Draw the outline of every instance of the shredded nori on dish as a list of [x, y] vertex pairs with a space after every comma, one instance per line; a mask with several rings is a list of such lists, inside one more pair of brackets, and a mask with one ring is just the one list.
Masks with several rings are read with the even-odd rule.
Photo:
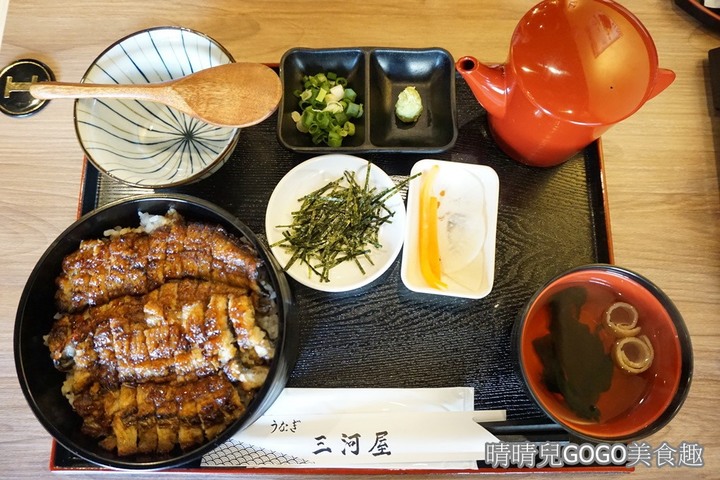
[[291, 257], [283, 268], [287, 271], [295, 262], [305, 263], [309, 270], [319, 277], [320, 282], [330, 282], [330, 270], [342, 262], [353, 261], [364, 276], [365, 271], [359, 259], [364, 258], [370, 265], [374, 265], [370, 255], [373, 250], [382, 248], [379, 238], [381, 225], [391, 223], [395, 213], [386, 204], [387, 200], [404, 187], [419, 174], [407, 178], [392, 186], [380, 190], [374, 186], [370, 180], [370, 172], [373, 164], [368, 161], [363, 182], [359, 182], [354, 171], [344, 171], [343, 175], [320, 188], [300, 198], [301, 205], [299, 209], [292, 212], [292, 223], [288, 225], [277, 225], [277, 228], [285, 228], [282, 240], [273, 243], [271, 247], [280, 246], [290, 253]]

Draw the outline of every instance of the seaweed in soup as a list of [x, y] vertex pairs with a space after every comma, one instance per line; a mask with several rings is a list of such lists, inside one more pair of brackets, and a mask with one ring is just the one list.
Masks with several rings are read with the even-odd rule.
[[613, 363], [599, 336], [580, 320], [580, 314], [587, 297], [587, 291], [582, 287], [570, 287], [559, 292], [552, 296], [549, 302], [550, 317], [549, 334], [534, 340], [533, 345], [543, 364], [542, 379], [549, 390], [562, 395], [570, 409], [583, 419], [599, 421], [601, 413], [597, 406], [599, 396], [610, 388], [613, 370]]

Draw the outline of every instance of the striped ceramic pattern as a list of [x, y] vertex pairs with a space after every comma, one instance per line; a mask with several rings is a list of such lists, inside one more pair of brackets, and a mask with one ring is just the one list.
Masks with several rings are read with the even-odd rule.
[[[78, 137], [88, 158], [102, 171], [124, 182], [145, 187], [165, 187], [186, 183], [204, 178], [222, 165], [236, 144], [239, 130], [212, 126], [163, 105], [145, 101], [110, 99], [82, 99], [75, 102], [75, 120]], [[175, 79], [206, 68], [232, 62], [232, 57], [225, 49], [208, 37], [188, 29], [172, 27], [163, 27], [142, 31], [125, 38], [109, 48], [99, 56], [83, 77], [83, 81], [89, 83], [152, 83]]]

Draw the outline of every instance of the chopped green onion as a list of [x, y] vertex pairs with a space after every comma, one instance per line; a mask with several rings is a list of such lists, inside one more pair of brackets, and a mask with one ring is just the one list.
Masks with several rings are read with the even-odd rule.
[[300, 132], [310, 133], [314, 144], [324, 143], [332, 147], [341, 147], [343, 137], [354, 135], [356, 130], [355, 125], [349, 120], [359, 118], [363, 115], [363, 103], [357, 103], [357, 93], [351, 88], [347, 87], [347, 79], [338, 75], [334, 72], [322, 72], [312, 76], [306, 75], [302, 78], [304, 90], [292, 92], [298, 99], [299, 111], [293, 112], [292, 118]]
[[358, 118], [363, 114], [362, 106], [353, 102], [350, 102], [347, 107], [346, 109], [346, 113], [349, 117]]
[[328, 112], [323, 111], [319, 111], [315, 116], [315, 119], [319, 127], [324, 130], [327, 130], [329, 125], [330, 119]]
[[345, 94], [343, 86], [339, 85], [334, 85], [336, 86], [331, 87], [330, 92], [333, 96], [335, 100], [339, 100], [343, 98], [344, 98], [344, 94]]
[[352, 88], [346, 88], [344, 91], [344, 97], [342, 97], [350, 102], [354, 102], [356, 98], [357, 94]]
[[335, 120], [336, 120], [338, 125], [344, 125], [348, 120], [348, 116], [342, 111], [334, 114]]
[[301, 122], [307, 127], [308, 127], [315, 122], [315, 113], [312, 109], [312, 108], [307, 107], [303, 112], [301, 118]]
[[329, 146], [333, 147], [337, 147], [341, 146], [343, 137], [340, 134], [333, 130], [329, 132], [327, 142]]

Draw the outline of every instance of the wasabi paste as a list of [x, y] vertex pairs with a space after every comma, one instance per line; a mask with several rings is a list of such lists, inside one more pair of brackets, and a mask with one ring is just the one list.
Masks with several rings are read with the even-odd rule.
[[417, 121], [423, 111], [422, 99], [414, 86], [408, 86], [398, 95], [398, 99], [395, 105], [395, 114], [402, 122], [413, 123]]

